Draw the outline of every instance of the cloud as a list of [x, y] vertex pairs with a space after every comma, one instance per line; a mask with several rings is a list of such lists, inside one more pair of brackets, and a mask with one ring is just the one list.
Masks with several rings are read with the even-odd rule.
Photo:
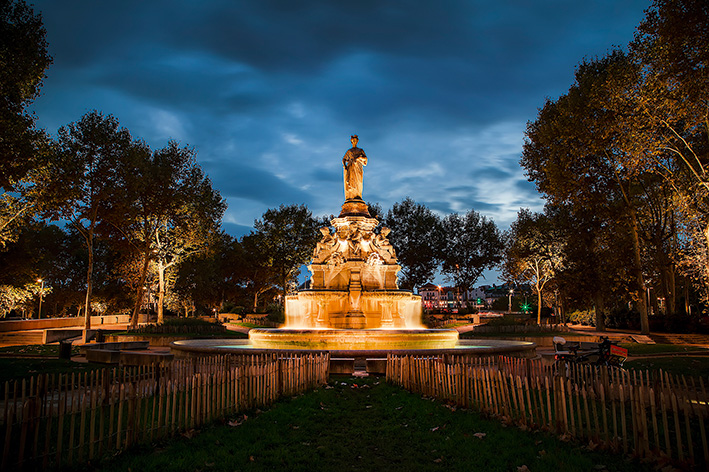
[[224, 227], [233, 234], [242, 234], [268, 207], [305, 202], [315, 215], [338, 213], [343, 199], [341, 158], [349, 146], [349, 135], [357, 133], [370, 161], [365, 170], [364, 199], [381, 203], [384, 210], [408, 196], [442, 214], [475, 210], [495, 220], [501, 227], [513, 221], [520, 207], [541, 208], [542, 202], [518, 165], [526, 122], [534, 119], [545, 98], [566, 92], [573, 81], [574, 66], [585, 56], [602, 54], [613, 45], [628, 43], [648, 1], [642, 0], [500, 2], [491, 0], [456, 0], [393, 2], [362, 0], [355, 5], [328, 0], [240, 0], [125, 0], [118, 2], [36, 0], [36, 8], [42, 12], [53, 62], [35, 108], [40, 124], [52, 132], [94, 108], [115, 115], [135, 136], [146, 140], [153, 148], [164, 146], [169, 137], [196, 148], [198, 160], [229, 204]]

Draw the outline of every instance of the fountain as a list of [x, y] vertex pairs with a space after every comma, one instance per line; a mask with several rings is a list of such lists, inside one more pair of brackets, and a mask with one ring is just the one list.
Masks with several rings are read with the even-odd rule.
[[253, 346], [271, 348], [360, 349], [453, 347], [457, 344], [458, 334], [456, 330], [426, 330], [421, 323], [421, 298], [407, 290], [400, 290], [397, 284], [397, 274], [400, 270], [394, 249], [387, 238], [390, 231], [386, 226], [375, 232], [379, 222], [369, 214], [368, 207], [362, 198], [363, 166], [367, 165], [367, 158], [363, 150], [357, 147], [358, 139], [356, 135], [351, 137], [352, 146], [343, 157], [345, 197], [339, 216], [331, 221], [332, 227], [321, 227], [322, 238], [315, 248], [312, 261], [308, 268], [312, 274], [309, 288], [285, 298], [286, 324], [280, 329], [256, 329], [248, 333]]
[[351, 137], [352, 146], [343, 157], [345, 197], [339, 216], [331, 220], [332, 229], [326, 226], [320, 229], [322, 237], [314, 250], [312, 261], [308, 267], [312, 275], [309, 288], [287, 296], [285, 300], [285, 326], [275, 329], [252, 329], [249, 333], [249, 344], [229, 343], [225, 340], [195, 341], [180, 341], [172, 344], [173, 349], [189, 351], [205, 349], [209, 352], [221, 352], [237, 346], [268, 350], [277, 349], [302, 349], [325, 350], [350, 356], [381, 355], [391, 351], [435, 350], [439, 352], [450, 350], [473, 349], [478, 353], [533, 350], [535, 344], [498, 341], [477, 342], [473, 345], [458, 340], [458, 332], [453, 329], [426, 329], [421, 322], [422, 311], [421, 298], [410, 291], [399, 289], [396, 276], [400, 270], [394, 249], [387, 238], [391, 229], [382, 226], [377, 232], [378, 220], [370, 215], [367, 205], [362, 198], [363, 167], [367, 165], [367, 156], [358, 146], [357, 135]]

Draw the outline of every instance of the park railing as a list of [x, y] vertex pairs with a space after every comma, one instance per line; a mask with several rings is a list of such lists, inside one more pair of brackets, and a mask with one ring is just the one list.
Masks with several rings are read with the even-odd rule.
[[269, 404], [283, 396], [292, 396], [326, 383], [328, 377], [329, 353], [310, 354], [226, 356], [172, 361], [167, 367], [137, 367], [105, 368], [79, 374], [42, 374], [4, 384], [1, 432], [3, 436], [1, 470], [32, 470], [69, 466], [98, 458], [109, 452], [121, 451], [133, 445], [183, 433], [215, 420]]
[[709, 464], [709, 448], [707, 442], [708, 395], [703, 379], [672, 375], [662, 371], [631, 371], [614, 368], [576, 365], [546, 366], [542, 361], [501, 356], [470, 358], [459, 356], [422, 357], [389, 354], [387, 361], [387, 381], [413, 391], [464, 407], [471, 408], [528, 428], [553, 431], [565, 439], [587, 442], [591, 448], [605, 448], [643, 458], [669, 460], [683, 467], [695, 467], [704, 471]]

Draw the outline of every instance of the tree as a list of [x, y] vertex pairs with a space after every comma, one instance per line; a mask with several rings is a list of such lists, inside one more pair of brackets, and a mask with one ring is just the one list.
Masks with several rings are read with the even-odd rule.
[[43, 134], [34, 128], [35, 117], [24, 110], [38, 96], [46, 70], [53, 61], [47, 50], [46, 34], [40, 14], [36, 14], [23, 0], [3, 0], [0, 4], [0, 170], [0, 186], [5, 190], [15, 189], [17, 182], [24, 178], [27, 172], [38, 164], [39, 157], [35, 143], [43, 138]]
[[639, 71], [622, 51], [617, 50], [602, 59], [584, 62], [577, 68], [576, 81], [567, 94], [555, 101], [547, 100], [536, 121], [528, 124], [522, 162], [529, 176], [553, 204], [570, 203], [580, 210], [605, 216], [604, 224], [630, 233], [633, 250], [632, 264], [634, 283], [631, 294], [639, 306], [642, 333], [649, 333], [643, 266], [643, 250], [638, 212], [639, 202], [638, 195], [642, 192], [645, 173], [635, 165], [635, 158], [640, 149], [629, 140], [623, 117], [632, 112], [632, 105], [620, 99]]
[[245, 235], [242, 239], [239, 246], [238, 258], [239, 276], [241, 282], [252, 296], [253, 302], [253, 311], [256, 312], [260, 297], [274, 287], [278, 285], [278, 274], [272, 266], [273, 262], [270, 252], [266, 243], [266, 235], [258, 232], [252, 232], [248, 235]]
[[113, 190], [118, 179], [117, 166], [134, 147], [130, 134], [125, 128], [121, 128], [116, 118], [93, 110], [79, 120], [59, 129], [56, 150], [49, 169], [48, 193], [56, 199], [48, 215], [56, 219], [67, 219], [83, 237], [87, 248], [88, 256], [86, 279], [86, 293], [84, 311], [86, 331], [90, 328], [91, 303], [94, 260], [94, 246], [99, 224], [105, 221], [107, 208], [114, 197]]
[[472, 210], [462, 216], [454, 213], [446, 216], [442, 222], [442, 230], [445, 235], [445, 245], [441, 253], [442, 271], [451, 281], [467, 295], [468, 291], [476, 282], [486, 269], [491, 269], [502, 260], [503, 241], [499, 230], [494, 222]]
[[261, 249], [265, 250], [263, 256], [267, 262], [267, 266], [271, 268], [283, 295], [284, 299], [292, 282], [295, 281], [302, 265], [309, 261], [319, 238], [318, 223], [308, 208], [304, 205], [281, 205], [278, 209], [268, 209], [259, 220], [255, 221], [254, 226], [262, 244]]
[[[544, 288], [556, 275], [562, 267], [564, 255], [563, 239], [550, 217], [543, 213], [533, 213], [527, 209], [521, 209], [506, 235], [504, 270], [505, 275], [512, 280], [530, 283], [537, 295], [537, 323], [541, 325], [541, 316]], [[602, 325], [596, 324], [598, 328], [603, 329]]]
[[439, 264], [441, 249], [444, 244], [440, 218], [424, 205], [415, 202], [409, 196], [401, 202], [394, 204], [387, 214], [384, 224], [391, 229], [389, 239], [397, 253], [398, 261], [402, 267], [403, 278], [402, 285], [411, 289], [421, 286], [432, 279]]
[[[709, 32], [705, 26], [709, 21], [709, 4], [702, 0], [655, 0], [638, 28], [635, 39], [631, 44], [632, 58], [642, 72], [624, 98], [634, 105], [633, 113], [625, 116], [626, 124], [642, 131], [627, 137], [645, 152], [638, 154], [637, 165], [646, 167], [664, 178], [673, 194], [672, 202], [675, 206], [676, 228], [684, 245], [678, 258], [684, 271], [691, 276], [709, 300], [709, 199], [709, 102], [706, 72], [709, 68]], [[671, 285], [672, 269], [666, 262], [662, 287]]]
[[37, 180], [42, 178], [42, 172], [47, 156], [46, 135], [35, 127], [35, 117], [24, 109], [38, 96], [44, 75], [52, 60], [47, 51], [46, 35], [41, 16], [21, 1], [0, 1], [0, 189], [0, 250], [15, 240], [24, 227], [38, 210]]
[[118, 165], [119, 172], [113, 188], [115, 193], [111, 199], [108, 220], [134, 250], [141, 263], [137, 286], [137, 294], [130, 324], [136, 324], [150, 262], [155, 262], [158, 279], [158, 322], [163, 323], [163, 310], [166, 287], [166, 271], [178, 265], [187, 258], [206, 249], [219, 228], [226, 205], [224, 201], [196, 162], [194, 149], [180, 146], [171, 140], [166, 147], [151, 153], [145, 144], [135, 144]]
[[169, 296], [172, 309], [176, 311], [184, 310], [186, 315], [190, 311], [195, 311], [201, 308], [205, 308], [211, 313], [215, 310], [220, 310], [229, 304], [233, 305], [240, 291], [243, 281], [240, 275], [245, 271], [240, 258], [241, 248], [239, 242], [227, 234], [220, 231], [214, 238], [212, 242], [204, 252], [193, 256], [181, 263], [178, 268], [173, 292]]

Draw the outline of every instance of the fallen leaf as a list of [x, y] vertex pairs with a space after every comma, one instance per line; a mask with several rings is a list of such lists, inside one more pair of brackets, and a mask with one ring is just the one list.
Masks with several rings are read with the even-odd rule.
[[486, 437], [486, 433], [478, 432], [476, 433], [475, 433], [472, 435], [479, 439]]
[[435, 427], [431, 429], [432, 432], [436, 431], [440, 428], [439, 427]]
[[181, 435], [188, 439], [193, 439], [191, 438], [195, 437], [198, 432], [195, 429], [191, 429], [185, 432]]
[[441, 458], [437, 458], [436, 460], [435, 458], [433, 462], [436, 463], [441, 463], [443, 459]]
[[521, 465], [523, 466], [518, 466], [517, 469], [518, 472], [530, 472], [529, 468], [525, 465]]
[[254, 456], [250, 456], [249, 459], [251, 462], [255, 462], [255, 460]]

